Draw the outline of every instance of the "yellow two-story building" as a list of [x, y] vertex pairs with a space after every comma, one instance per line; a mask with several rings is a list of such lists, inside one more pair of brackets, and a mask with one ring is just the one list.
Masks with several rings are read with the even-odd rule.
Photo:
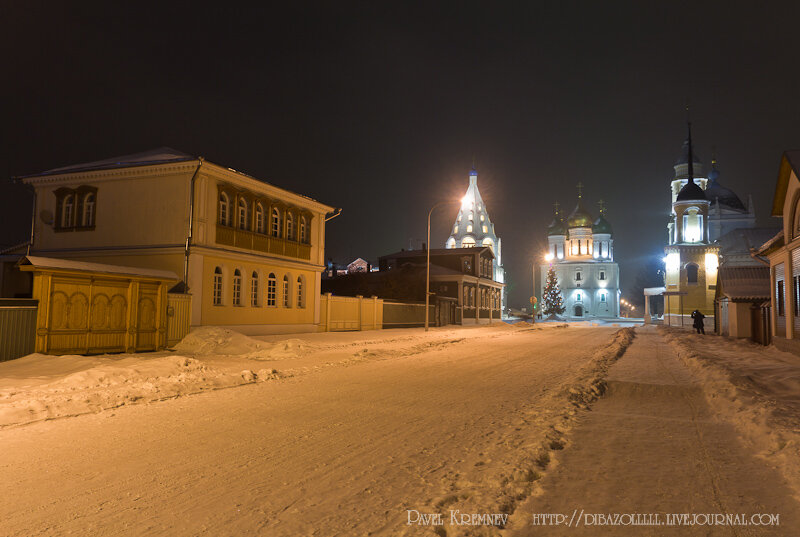
[[35, 188], [35, 204], [30, 255], [174, 272], [181, 280], [171, 291], [191, 294], [191, 325], [223, 325], [248, 334], [282, 333], [316, 331], [320, 321], [319, 311], [321, 275], [324, 263], [325, 219], [334, 208], [234, 170], [167, 148], [60, 168], [18, 178]]

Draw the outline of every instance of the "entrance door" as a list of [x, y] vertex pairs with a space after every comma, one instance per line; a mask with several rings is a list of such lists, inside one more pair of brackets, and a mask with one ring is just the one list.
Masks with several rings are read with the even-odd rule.
[[576, 317], [582, 317], [583, 315], [583, 307], [580, 305], [576, 305], [574, 311], [575, 318]]

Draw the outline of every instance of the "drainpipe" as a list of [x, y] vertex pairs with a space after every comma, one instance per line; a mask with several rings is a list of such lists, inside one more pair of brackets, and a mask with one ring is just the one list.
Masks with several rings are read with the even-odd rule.
[[342, 212], [342, 208], [337, 208], [334, 214], [330, 216], [325, 218], [325, 222], [327, 222], [339, 216]]
[[186, 291], [188, 291], [188, 282], [189, 260], [190, 250], [193, 233], [193, 222], [194, 204], [195, 182], [200, 169], [204, 161], [203, 157], [198, 157], [198, 165], [190, 181], [190, 196], [189, 219], [188, 232], [185, 244], [184, 274], [183, 281]]
[[31, 227], [30, 236], [27, 248], [26, 256], [30, 255], [31, 250], [34, 240], [35, 227], [36, 211], [36, 207], [37, 195], [35, 187], [33, 190], [33, 202], [32, 206]]

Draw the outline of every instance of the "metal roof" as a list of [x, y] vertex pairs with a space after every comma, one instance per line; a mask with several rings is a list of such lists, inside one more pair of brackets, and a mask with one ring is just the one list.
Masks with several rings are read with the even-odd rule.
[[719, 294], [735, 301], [756, 300], [765, 300], [770, 298], [770, 269], [766, 266], [739, 266], [735, 267], [720, 267], [717, 282]]

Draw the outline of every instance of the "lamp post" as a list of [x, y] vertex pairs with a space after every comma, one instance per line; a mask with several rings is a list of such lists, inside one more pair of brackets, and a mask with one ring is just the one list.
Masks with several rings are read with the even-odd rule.
[[426, 260], [426, 276], [425, 299], [425, 331], [429, 331], [429, 299], [431, 294], [430, 289], [430, 241], [431, 219], [432, 212], [438, 207], [442, 205], [448, 204], [463, 203], [460, 201], [443, 201], [435, 204], [430, 210], [428, 215], [427, 224]]

